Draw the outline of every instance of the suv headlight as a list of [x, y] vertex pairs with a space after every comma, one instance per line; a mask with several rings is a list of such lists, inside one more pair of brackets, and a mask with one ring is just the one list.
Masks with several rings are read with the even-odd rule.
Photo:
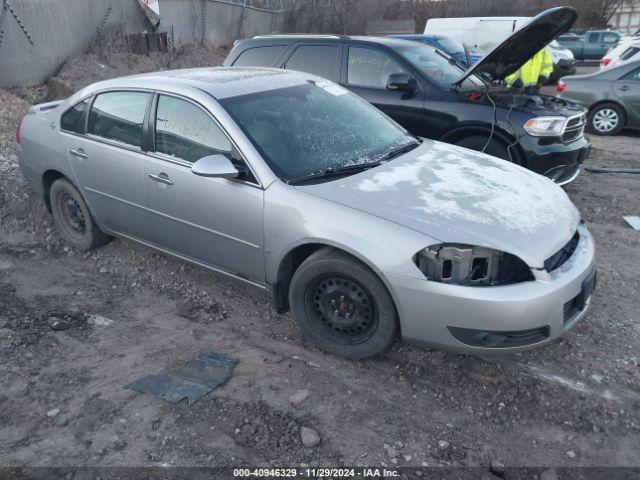
[[562, 136], [567, 119], [563, 117], [547, 116], [549, 117], [535, 117], [528, 120], [523, 126], [523, 127], [528, 134], [534, 136]]
[[428, 280], [444, 283], [469, 286], [488, 286], [514, 284], [534, 279], [531, 269], [519, 258], [511, 254], [483, 247], [459, 244], [437, 244], [418, 252], [415, 258], [415, 263]]

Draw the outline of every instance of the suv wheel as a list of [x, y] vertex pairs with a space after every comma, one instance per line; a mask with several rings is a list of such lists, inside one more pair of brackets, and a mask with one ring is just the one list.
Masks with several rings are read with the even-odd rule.
[[515, 159], [511, 159], [508, 149], [500, 141], [493, 139], [487, 144], [489, 137], [482, 135], [475, 135], [463, 138], [456, 142], [456, 145], [476, 151], [482, 152], [484, 148], [484, 153], [498, 158], [516, 163]]
[[306, 339], [327, 352], [352, 359], [362, 359], [379, 354], [386, 350], [397, 336], [398, 330], [398, 320], [394, 303], [385, 286], [375, 273], [360, 262], [346, 254], [330, 248], [325, 248], [308, 257], [294, 273], [289, 292], [289, 300], [296, 325]]
[[100, 230], [95, 223], [84, 200], [76, 188], [66, 178], [60, 178], [52, 184], [50, 192], [50, 202], [55, 223], [65, 240], [78, 250], [90, 250], [106, 244], [111, 238]]
[[626, 123], [626, 116], [622, 108], [615, 104], [611, 103], [605, 103], [597, 106], [590, 111], [588, 119], [589, 130], [598, 135], [614, 135], [619, 133]]

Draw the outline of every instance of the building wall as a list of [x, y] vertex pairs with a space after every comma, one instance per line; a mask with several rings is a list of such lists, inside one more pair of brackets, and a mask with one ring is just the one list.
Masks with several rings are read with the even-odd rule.
[[640, 29], [640, 0], [626, 0], [613, 16], [610, 23], [617, 30], [626, 34], [633, 34]]
[[[117, 31], [127, 34], [144, 32], [150, 25], [136, 0], [0, 0], [0, 86], [9, 86], [21, 84], [38, 84], [55, 74], [67, 58], [85, 52], [95, 39], [98, 31], [107, 38]], [[259, 9], [223, 0], [160, 0], [161, 30], [169, 33], [176, 47], [193, 42], [206, 41], [216, 45], [232, 45], [237, 38], [280, 31], [284, 18], [284, 13]]]

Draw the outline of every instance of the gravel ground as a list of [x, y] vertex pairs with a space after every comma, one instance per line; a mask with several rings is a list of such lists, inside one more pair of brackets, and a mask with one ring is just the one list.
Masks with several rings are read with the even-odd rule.
[[[456, 355], [398, 344], [380, 358], [357, 363], [327, 355], [300, 340], [289, 315], [278, 316], [263, 293], [125, 240], [116, 240], [96, 251], [81, 255], [64, 245], [42, 203], [28, 189], [18, 172], [14, 144], [15, 126], [31, 100], [49, 97], [49, 88], [0, 91], [0, 392], [0, 465], [22, 466], [45, 465], [146, 466], [306, 465], [481, 466], [489, 479], [489, 466], [534, 467], [533, 474], [548, 466], [638, 466], [640, 447], [640, 320], [638, 266], [640, 262], [640, 234], [624, 223], [622, 215], [639, 215], [638, 176], [585, 173], [567, 189], [595, 237], [599, 256], [599, 284], [588, 316], [560, 340], [529, 353], [490, 358]], [[240, 360], [229, 383], [193, 404], [173, 405], [122, 387], [143, 375], [173, 368], [206, 351], [216, 351]], [[627, 133], [614, 139], [594, 137], [590, 166], [638, 166], [639, 136]], [[51, 311], [67, 312], [73, 320], [68, 330], [54, 330], [48, 321]], [[75, 87], [84, 81], [64, 79]]]

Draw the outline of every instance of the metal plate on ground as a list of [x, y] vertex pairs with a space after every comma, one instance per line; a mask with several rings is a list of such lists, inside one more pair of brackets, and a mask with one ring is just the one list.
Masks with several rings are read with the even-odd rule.
[[212, 352], [199, 355], [182, 366], [160, 374], [145, 376], [125, 386], [125, 388], [149, 394], [172, 403], [177, 403], [186, 398], [191, 405], [200, 398], [217, 387], [226, 383], [231, 376], [237, 360]]
[[640, 230], [640, 217], [638, 216], [624, 216], [623, 218], [630, 226], [636, 230]]

